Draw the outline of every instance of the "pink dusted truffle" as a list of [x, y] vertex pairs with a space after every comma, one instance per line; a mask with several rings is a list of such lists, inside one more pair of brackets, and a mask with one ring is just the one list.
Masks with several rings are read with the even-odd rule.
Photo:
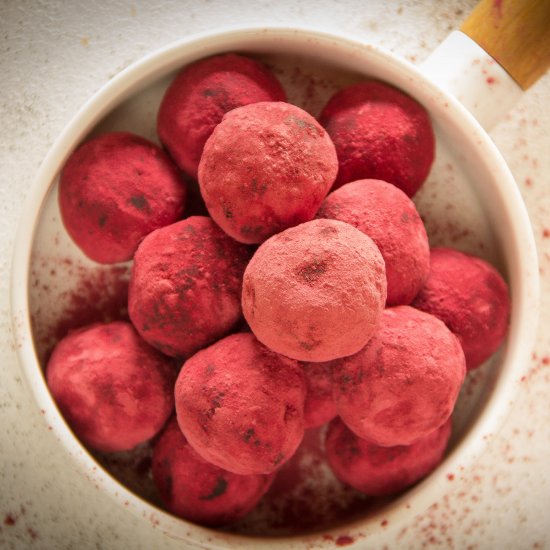
[[326, 128], [336, 147], [339, 163], [339, 169], [335, 187], [360, 179], [379, 179], [392, 183], [402, 190], [410, 197], [414, 195], [427, 177], [434, 158], [435, 141], [430, 119], [425, 109], [411, 97], [386, 83], [373, 80], [352, 85], [339, 91], [330, 99], [320, 115], [320, 122]]
[[300, 363], [305, 376], [306, 386], [306, 397], [304, 407], [304, 420], [306, 429], [318, 428], [333, 419], [337, 415], [336, 406], [333, 397], [332, 369], [339, 366], [339, 360], [324, 362], [306, 362]]
[[282, 102], [262, 102], [241, 107], [226, 114], [206, 143], [199, 167], [199, 185], [210, 215], [230, 236], [243, 243], [261, 243], [270, 236], [287, 228], [312, 219], [333, 183], [338, 167], [335, 149], [328, 135], [313, 117], [298, 107]]
[[441, 426], [451, 415], [466, 373], [465, 360], [459, 341], [443, 322], [433, 316], [408, 306], [398, 306], [384, 310], [379, 327], [365, 348], [355, 355], [342, 360], [339, 369], [335, 370], [334, 393], [338, 414], [346, 425], [358, 436], [381, 446], [410, 445]]
[[172, 82], [165, 93], [159, 109], [157, 121], [157, 130], [160, 140], [166, 147], [180, 168], [192, 177], [196, 178], [200, 159], [206, 141], [225, 113], [235, 108], [252, 103], [267, 101], [286, 101], [286, 95], [278, 80], [260, 63], [252, 59], [230, 53], [215, 56], [200, 60], [184, 68]]
[[304, 424], [303, 413], [305, 394], [305, 385], [303, 373], [296, 361], [276, 354], [259, 343], [251, 333], [239, 333], [227, 337], [200, 351], [186, 361], [180, 372], [175, 388], [175, 398], [178, 423], [189, 443], [202, 458], [223, 469], [243, 475], [272, 473], [291, 457], [299, 445], [304, 435]]
[[370, 237], [345, 222], [320, 218], [286, 230], [270, 238], [258, 248], [247, 267], [244, 275], [242, 302], [244, 315], [252, 331], [261, 342], [278, 353], [303, 361], [323, 362], [354, 354], [364, 347], [376, 329], [386, 298], [386, 279], [384, 263], [379, 250]]
[[128, 308], [130, 317], [137, 330], [146, 341], [167, 355], [186, 357], [227, 334], [242, 318], [240, 300], [243, 273], [251, 254], [249, 248], [231, 239], [208, 217], [194, 216], [151, 233], [145, 238], [136, 252], [130, 280]]
[[130, 323], [117, 321], [106, 324], [94, 324], [72, 332], [57, 344], [47, 365], [46, 376], [48, 386], [58, 406], [68, 423], [83, 443], [95, 450], [109, 452], [129, 450], [155, 436], [172, 413], [174, 406], [173, 388], [176, 372], [171, 361], [141, 339]]
[[451, 434], [451, 420], [446, 421], [443, 425], [410, 445], [386, 447], [380, 446], [358, 437], [337, 417], [329, 426], [325, 443], [327, 460], [336, 477], [345, 483], [370, 496], [387, 496], [399, 493], [432, 472], [442, 460]]
[[150, 232], [180, 219], [185, 205], [186, 188], [176, 168], [162, 150], [155, 144], [139, 136], [125, 132], [114, 132], [101, 135], [83, 144], [70, 156], [61, 173], [58, 198], [62, 219], [66, 229], [77, 246], [91, 259], [97, 262], [107, 264], [131, 260], [141, 240]]
[[385, 262], [387, 282], [387, 305], [409, 305], [422, 287], [428, 276], [430, 268], [430, 253], [428, 239], [424, 225], [411, 199], [403, 192], [392, 184], [379, 180], [359, 180], [345, 185], [328, 195], [317, 214], [317, 218], [327, 218], [340, 220], [349, 223], [371, 237], [380, 250]]
[[269, 488], [273, 480], [273, 475], [241, 475], [229, 472], [206, 461], [195, 452], [182, 433], [174, 416], [167, 425], [154, 446], [152, 457], [152, 476], [164, 504], [170, 512], [185, 519], [204, 525], [215, 526], [228, 524], [242, 518], [255, 507], [261, 498]]
[[508, 328], [510, 312], [510, 302], [508, 286], [498, 271], [484, 260], [449, 248], [434, 248], [431, 252], [431, 265], [430, 274], [424, 286], [415, 299], [412, 305], [441, 319], [460, 341], [465, 355], [468, 370], [477, 368], [496, 351], [505, 338]]

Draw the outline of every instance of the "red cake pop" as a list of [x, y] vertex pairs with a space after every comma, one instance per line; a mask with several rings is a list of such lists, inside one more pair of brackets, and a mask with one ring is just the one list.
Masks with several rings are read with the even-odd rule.
[[386, 279], [383, 259], [374, 242], [365, 234], [346, 223], [335, 220], [319, 219], [289, 229], [272, 237], [259, 247], [247, 267], [244, 275], [242, 304], [245, 317], [251, 329], [260, 341], [278, 353], [304, 361], [322, 362], [357, 353], [368, 341], [376, 327], [386, 300]]
[[430, 274], [424, 286], [413, 302], [414, 307], [432, 314], [442, 320], [459, 339], [465, 355], [468, 370], [478, 367], [496, 351], [503, 341], [507, 332], [510, 313], [510, 301], [508, 287], [501, 275], [487, 262], [479, 258], [448, 248], [436, 248], [431, 251], [431, 262]]
[[329, 426], [325, 444], [327, 460], [335, 475], [343, 482], [366, 494], [373, 496], [387, 496], [395, 494], [407, 488], [429, 474], [441, 462], [451, 434], [451, 423], [450, 419], [437, 429], [408, 446], [381, 447], [357, 436], [337, 417]]
[[287, 228], [312, 219], [333, 183], [338, 168], [335, 149], [326, 132], [311, 115], [296, 106], [281, 102], [262, 102], [241, 107], [226, 114], [206, 143], [199, 167], [199, 185], [210, 215], [230, 236], [243, 243], [260, 243], [270, 236]]
[[331, 420], [336, 416], [336, 405], [333, 398], [333, 392], [332, 373], [333, 367], [338, 368], [339, 360], [324, 362], [306, 362], [300, 363], [305, 376], [306, 386], [306, 397], [304, 405], [304, 421], [306, 429], [316, 428], [321, 426]]
[[144, 339], [167, 355], [186, 357], [228, 333], [241, 319], [240, 298], [243, 272], [251, 254], [249, 248], [229, 238], [209, 217], [194, 216], [151, 233], [145, 238], [136, 252], [129, 287], [129, 316]]
[[428, 238], [422, 221], [413, 202], [400, 189], [389, 183], [379, 180], [359, 180], [347, 184], [328, 195], [317, 214], [317, 218], [327, 218], [336, 219], [349, 223], [372, 238], [380, 250], [385, 262], [387, 282], [387, 305], [407, 305], [411, 302], [427, 279], [430, 267], [430, 255]]
[[63, 415], [78, 437], [87, 445], [96, 450], [107, 452], [129, 450], [157, 434], [173, 411], [174, 404], [173, 389], [176, 373], [171, 361], [143, 341], [129, 322], [116, 321], [108, 324], [94, 324], [72, 332], [58, 343], [48, 363], [46, 371], [47, 384]]
[[286, 101], [286, 95], [277, 79], [261, 64], [253, 59], [233, 54], [224, 54], [200, 60], [184, 68], [174, 80], [165, 93], [158, 112], [157, 129], [161, 142], [165, 145], [180, 168], [193, 177], [197, 178], [197, 171], [204, 144], [225, 113], [237, 107], [263, 101]]
[[231, 472], [244, 475], [251, 474], [268, 474], [274, 471], [291, 457], [302, 440], [304, 433], [303, 411], [305, 395], [305, 384], [302, 371], [296, 361], [276, 354], [259, 343], [251, 333], [239, 333], [227, 337], [200, 351], [186, 361], [180, 372], [175, 389], [176, 410], [179, 426], [192, 447], [206, 460]]
[[383, 180], [391, 183], [402, 189], [410, 198], [414, 195], [427, 177], [434, 158], [435, 144], [434, 135], [429, 117], [426, 111], [420, 104], [400, 90], [380, 81], [372, 80], [355, 84], [339, 91], [330, 99], [320, 115], [320, 121], [332, 138], [338, 154], [339, 170], [335, 185], [337, 187], [351, 181], [370, 178]]
[[183, 518], [205, 525], [224, 525], [242, 518], [253, 509], [271, 485], [274, 476], [258, 475], [250, 475], [244, 476], [226, 471], [204, 460], [195, 452], [182, 433], [174, 417], [167, 425], [154, 446], [152, 458], [152, 475], [163, 502], [169, 511]]
[[64, 225], [72, 239], [87, 256], [96, 262], [108, 264], [130, 260], [141, 240], [150, 232], [180, 219], [185, 205], [186, 189], [174, 165], [157, 145], [139, 136], [124, 132], [114, 132], [101, 135], [83, 144], [70, 156], [61, 173], [59, 184], [59, 205]]
[[466, 372], [464, 355], [457, 337], [437, 318], [408, 306], [385, 309], [378, 329], [367, 345], [358, 353], [341, 361], [340, 369], [335, 370], [334, 395], [339, 416], [355, 434], [381, 446], [409, 445], [422, 438], [442, 425], [451, 415]]

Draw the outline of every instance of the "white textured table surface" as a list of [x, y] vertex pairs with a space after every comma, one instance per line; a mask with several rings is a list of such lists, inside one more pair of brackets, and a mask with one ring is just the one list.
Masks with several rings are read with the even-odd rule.
[[[53, 142], [84, 101], [121, 69], [144, 55], [189, 34], [236, 24], [299, 23], [358, 37], [391, 50], [413, 62], [420, 62], [462, 20], [475, 3], [471, 1], [389, 0], [246, 1], [242, 0], [151, 0], [147, 2], [60, 0], [0, 0], [0, 185], [1, 287], [0, 328], [1, 334], [0, 435], [0, 548], [127, 548], [140, 549], [185, 547], [152, 528], [150, 523], [139, 521], [93, 487], [49, 432], [26, 385], [11, 339], [8, 292], [11, 253], [22, 204], [39, 166]], [[448, 490], [430, 510], [398, 529], [387, 524], [375, 547], [432, 548], [550, 548], [550, 108], [550, 75], [538, 82], [491, 134], [512, 170], [528, 208], [538, 246], [542, 279], [542, 310], [537, 343], [520, 395], [508, 420], [479, 462], [449, 483]], [[368, 540], [360, 543], [371, 548]]]

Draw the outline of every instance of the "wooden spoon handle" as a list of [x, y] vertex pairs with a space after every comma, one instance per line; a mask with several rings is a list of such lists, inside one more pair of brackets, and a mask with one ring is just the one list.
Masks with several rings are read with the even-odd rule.
[[465, 33], [495, 59], [511, 76], [524, 91], [528, 88], [545, 73], [550, 66], [550, 0], [481, 0], [461, 27], [461, 31]]

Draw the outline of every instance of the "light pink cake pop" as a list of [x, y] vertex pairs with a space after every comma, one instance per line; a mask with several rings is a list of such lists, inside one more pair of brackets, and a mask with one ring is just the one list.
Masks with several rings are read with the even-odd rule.
[[250, 244], [263, 242], [266, 238], [287, 228], [312, 219], [333, 183], [337, 170], [337, 160], [334, 147], [327, 133], [311, 115], [296, 106], [281, 102], [263, 102], [240, 107], [226, 114], [206, 143], [199, 167], [199, 185], [209, 213], [222, 229], [238, 241]]
[[384, 262], [379, 250], [370, 237], [346, 223], [337, 220], [319, 219], [291, 228], [272, 237], [258, 248], [247, 267], [244, 275], [242, 303], [244, 315], [251, 329], [260, 341], [278, 353], [303, 361], [323, 362], [353, 354], [365, 346], [376, 328], [386, 300], [386, 280]]

